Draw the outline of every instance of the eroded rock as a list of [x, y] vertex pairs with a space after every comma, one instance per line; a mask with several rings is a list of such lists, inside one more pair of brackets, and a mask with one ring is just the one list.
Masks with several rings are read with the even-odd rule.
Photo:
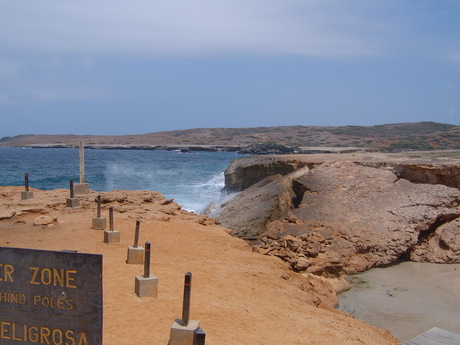
[[450, 222], [445, 223], [438, 228], [410, 250], [409, 254], [411, 261], [425, 261], [437, 263], [460, 263], [460, 217]]
[[458, 235], [458, 221], [453, 221], [460, 217], [458, 189], [442, 185], [416, 184], [400, 178], [391, 170], [344, 161], [340, 162], [326, 162], [311, 169], [298, 170], [285, 176], [277, 175], [269, 177], [248, 188], [227, 203], [213, 215], [225, 226], [232, 229], [232, 234], [249, 240], [261, 252], [279, 257], [288, 262], [294, 270], [326, 276], [335, 276], [360, 272], [372, 267], [389, 264], [400, 258], [407, 256], [415, 260], [438, 262], [460, 262]]
[[14, 211], [4, 211], [0, 212], [0, 220], [9, 219], [13, 218], [16, 214], [16, 211], [12, 210]]
[[44, 225], [48, 225], [53, 224], [56, 220], [56, 218], [48, 215], [42, 215], [37, 217], [33, 220], [33, 224], [37, 226]]

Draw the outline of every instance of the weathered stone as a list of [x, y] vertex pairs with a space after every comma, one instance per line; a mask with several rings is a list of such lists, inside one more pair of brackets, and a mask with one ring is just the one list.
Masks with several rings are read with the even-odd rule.
[[9, 219], [13, 218], [16, 214], [16, 211], [4, 211], [0, 213], [0, 220]]
[[[327, 276], [355, 273], [376, 266], [388, 264], [408, 255], [413, 259], [437, 262], [457, 262], [458, 258], [457, 227], [452, 223], [453, 230], [446, 225], [459, 216], [459, 190], [442, 185], [416, 184], [400, 178], [386, 167], [370, 166], [346, 162], [328, 162], [314, 167], [299, 169], [285, 176], [275, 175], [256, 183], [225, 203], [214, 215], [222, 224], [232, 230], [233, 235], [249, 239], [254, 243], [264, 243], [267, 247], [263, 252], [277, 256], [288, 262], [294, 269]], [[437, 254], [426, 255], [430, 251]]]
[[460, 218], [458, 218], [453, 221], [447, 223], [441, 226], [433, 233], [420, 243], [413, 247], [410, 251], [410, 259], [414, 261], [425, 261], [437, 263], [460, 263]]
[[249, 157], [248, 159], [243, 158], [230, 163], [224, 173], [225, 179], [225, 189], [229, 191], [238, 191], [243, 190], [266, 178], [267, 177], [279, 174], [281, 175], [285, 175], [295, 171], [307, 165], [307, 163], [291, 158], [281, 158], [273, 159], [270, 157], [259, 157], [255, 163], [254, 159]]
[[310, 266], [311, 266], [311, 261], [305, 258], [299, 258], [295, 263], [293, 268], [296, 270], [300, 271], [304, 271], [305, 270]]
[[56, 218], [46, 215], [42, 215], [37, 217], [36, 217], [33, 222], [33, 224], [37, 226], [44, 225], [48, 225], [54, 223], [56, 220]]

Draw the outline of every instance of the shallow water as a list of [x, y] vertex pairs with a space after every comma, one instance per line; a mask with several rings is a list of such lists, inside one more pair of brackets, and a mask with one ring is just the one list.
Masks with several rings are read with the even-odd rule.
[[353, 288], [339, 295], [339, 309], [347, 312], [358, 318], [363, 320], [372, 325], [389, 330], [392, 334], [402, 341], [408, 340], [434, 327], [442, 328], [460, 334], [460, 264], [439, 264], [408, 262], [403, 262], [393, 266], [382, 268], [375, 268], [363, 273], [352, 276], [353, 280]]

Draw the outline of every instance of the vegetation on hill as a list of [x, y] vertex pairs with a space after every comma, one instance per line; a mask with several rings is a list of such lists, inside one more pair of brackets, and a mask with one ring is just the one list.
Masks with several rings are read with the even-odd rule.
[[244, 147], [255, 144], [273, 143], [279, 145], [301, 147], [357, 147], [391, 151], [408, 150], [433, 150], [460, 149], [460, 126], [431, 122], [418, 122], [367, 126], [351, 126], [329, 127], [323, 126], [289, 126], [242, 128], [202, 128], [151, 133], [135, 135], [108, 136], [90, 135], [23, 135], [0, 138], [0, 146], [37, 146], [48, 145], [68, 147], [77, 145], [82, 139], [88, 146], [125, 146], [129, 147], [162, 146], [188, 146], [211, 145]]

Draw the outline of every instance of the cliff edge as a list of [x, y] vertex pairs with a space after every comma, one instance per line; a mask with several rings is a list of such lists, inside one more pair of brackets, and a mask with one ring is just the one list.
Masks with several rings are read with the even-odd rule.
[[334, 277], [360, 272], [373, 267], [390, 264], [400, 259], [441, 263], [460, 263], [460, 155], [458, 151], [435, 153], [422, 152], [399, 154], [363, 153], [330, 155], [305, 155], [245, 157], [233, 161], [225, 172], [227, 189], [231, 191], [242, 190], [224, 204], [211, 215], [231, 230], [233, 235], [245, 239], [260, 253], [279, 257], [288, 262], [295, 271], [330, 277]]

